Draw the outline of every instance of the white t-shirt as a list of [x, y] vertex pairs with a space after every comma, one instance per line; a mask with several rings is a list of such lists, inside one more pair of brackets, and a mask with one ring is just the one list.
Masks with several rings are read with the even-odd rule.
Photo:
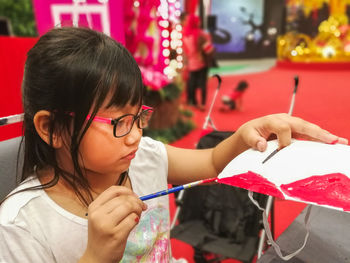
[[[53, 201], [44, 190], [31, 190], [16, 194], [5, 201], [0, 208], [0, 263], [22, 262], [21, 263], [77, 262], [84, 252], [87, 244], [87, 219], [79, 217], [65, 210]], [[167, 195], [146, 201], [148, 209], [142, 213], [139, 223], [130, 233], [122, 262], [170, 262], [171, 255], [170, 238], [169, 202]], [[165, 146], [160, 142], [146, 137], [141, 139], [140, 145], [135, 157], [132, 161], [129, 170], [129, 176], [133, 190], [137, 195], [141, 196], [162, 190], [167, 189], [168, 161]], [[36, 178], [32, 177], [21, 185], [17, 190], [40, 184]]]

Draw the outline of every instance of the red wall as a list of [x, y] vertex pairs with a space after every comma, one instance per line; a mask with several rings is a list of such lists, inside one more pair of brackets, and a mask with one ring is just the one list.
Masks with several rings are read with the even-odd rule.
[[[22, 113], [21, 92], [21, 86], [23, 75], [25, 61], [28, 50], [33, 47], [37, 40], [37, 38], [2, 37], [0, 38], [0, 117], [3, 117], [15, 114]], [[22, 125], [20, 124], [11, 124], [6, 126], [0, 127], [0, 141], [20, 136]]]

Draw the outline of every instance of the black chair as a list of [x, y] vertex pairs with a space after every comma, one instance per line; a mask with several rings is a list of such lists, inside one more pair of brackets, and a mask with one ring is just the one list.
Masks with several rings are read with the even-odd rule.
[[17, 175], [21, 173], [22, 166], [23, 162], [23, 150], [19, 151], [20, 144], [22, 137], [15, 138], [3, 141], [0, 142], [0, 201], [10, 192], [16, 187]]

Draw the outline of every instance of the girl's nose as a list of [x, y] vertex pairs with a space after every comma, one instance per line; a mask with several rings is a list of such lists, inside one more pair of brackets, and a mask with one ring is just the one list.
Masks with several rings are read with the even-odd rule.
[[125, 136], [125, 143], [128, 145], [132, 145], [139, 142], [142, 136], [142, 129], [138, 128], [137, 123], [136, 125], [136, 121], [133, 125], [131, 130], [130, 133]]

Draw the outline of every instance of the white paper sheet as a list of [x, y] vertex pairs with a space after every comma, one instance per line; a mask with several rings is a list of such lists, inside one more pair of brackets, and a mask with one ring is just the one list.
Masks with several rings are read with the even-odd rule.
[[[338, 144], [333, 145], [309, 141], [293, 140], [292, 144], [280, 150], [276, 154], [263, 164], [263, 160], [272, 152], [278, 148], [277, 140], [268, 142], [267, 151], [261, 152], [251, 149], [244, 152], [231, 161], [219, 175], [219, 181], [224, 178], [232, 185], [240, 187], [260, 193], [273, 195], [281, 198], [315, 204], [334, 208], [339, 210], [350, 211], [350, 146]], [[271, 185], [275, 185], [276, 193], [270, 191], [264, 188], [264, 179], [268, 180]], [[259, 182], [262, 182], [262, 187], [259, 187]]]

